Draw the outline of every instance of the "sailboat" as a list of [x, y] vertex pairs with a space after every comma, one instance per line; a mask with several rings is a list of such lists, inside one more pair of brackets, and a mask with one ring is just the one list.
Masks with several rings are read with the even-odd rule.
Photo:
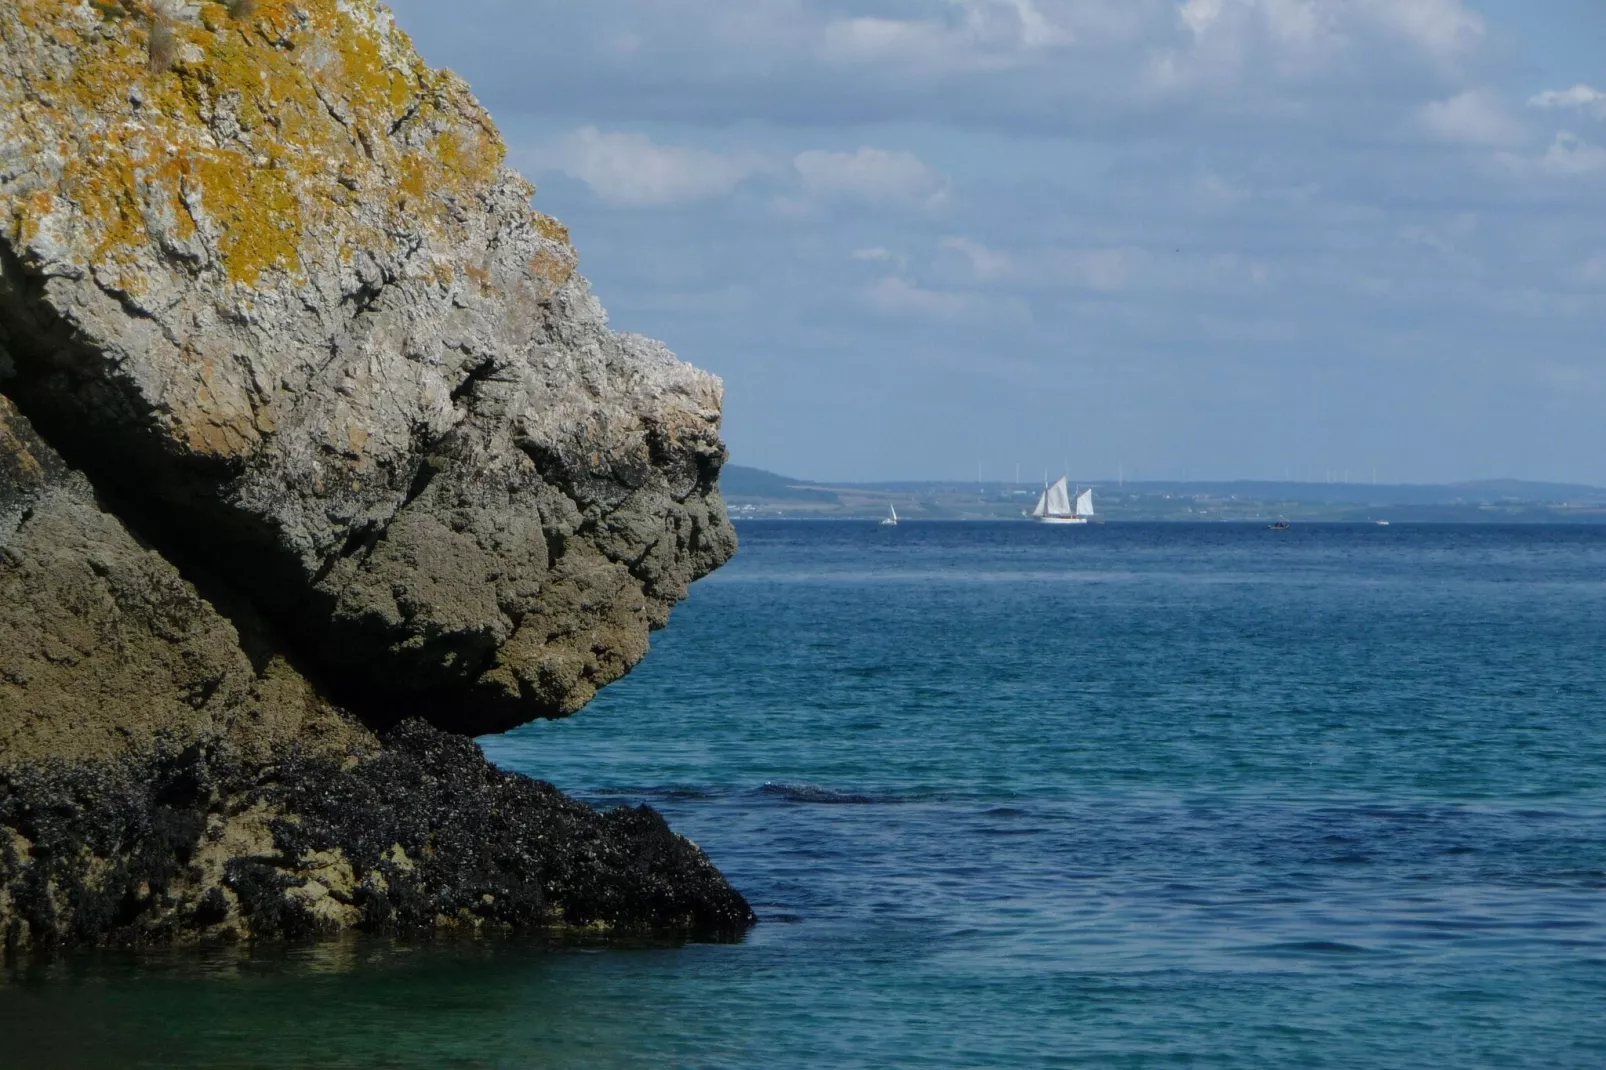
[[889, 515], [880, 521], [880, 526], [896, 526], [899, 521], [896, 513], [895, 506], [889, 503]]
[[1040, 522], [1054, 524], [1086, 524], [1094, 514], [1093, 498], [1091, 489], [1079, 493], [1073, 507], [1068, 488], [1068, 477], [1062, 477], [1051, 486], [1045, 489], [1036, 506], [1030, 514]]

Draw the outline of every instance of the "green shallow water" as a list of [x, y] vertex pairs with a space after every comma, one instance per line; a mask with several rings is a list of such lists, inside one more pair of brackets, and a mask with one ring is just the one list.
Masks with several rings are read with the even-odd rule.
[[704, 847], [754, 903], [764, 922], [741, 944], [609, 949], [463, 943], [408, 948], [365, 939], [283, 953], [84, 955], [12, 968], [0, 986], [0, 1066], [1334, 1066], [1606, 1066], [1606, 531], [1581, 528], [1298, 527], [1285, 535], [1245, 526], [852, 525], [775, 523], [744, 525], [739, 559], [697, 587], [643, 667], [574, 719], [483, 741], [492, 758], [604, 805], [648, 800]]

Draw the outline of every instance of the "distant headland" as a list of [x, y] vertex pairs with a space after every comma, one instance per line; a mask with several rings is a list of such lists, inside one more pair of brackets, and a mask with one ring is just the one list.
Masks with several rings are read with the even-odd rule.
[[[1395, 523], [1606, 523], [1606, 487], [1511, 480], [1491, 480], [1441, 485], [1253, 481], [1201, 482], [1082, 480], [1080, 486], [1097, 488], [1100, 516], [1107, 521], [1250, 522], [1282, 517], [1303, 522], [1364, 523], [1384, 520]], [[721, 489], [734, 519], [880, 519], [892, 504], [908, 520], [1001, 520], [1022, 518], [1042, 489], [1033, 482], [895, 481], [869, 483], [834, 483], [794, 478], [751, 467], [727, 465], [722, 474]]]

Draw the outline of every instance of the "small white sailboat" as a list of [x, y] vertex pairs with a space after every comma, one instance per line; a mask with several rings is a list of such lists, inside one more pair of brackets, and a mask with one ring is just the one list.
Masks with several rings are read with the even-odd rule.
[[899, 521], [896, 513], [895, 506], [889, 503], [889, 515], [880, 521], [880, 526], [896, 526]]
[[1046, 488], [1030, 515], [1042, 523], [1057, 524], [1087, 524], [1094, 513], [1092, 493], [1091, 489], [1079, 493], [1073, 507], [1068, 488], [1068, 477], [1062, 477], [1051, 486]]

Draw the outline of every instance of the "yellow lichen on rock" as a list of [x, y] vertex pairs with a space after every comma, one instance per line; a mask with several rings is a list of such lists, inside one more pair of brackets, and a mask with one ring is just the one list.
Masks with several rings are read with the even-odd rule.
[[219, 249], [229, 280], [236, 283], [254, 286], [266, 270], [276, 268], [294, 276], [300, 273], [301, 210], [292, 176], [283, 170], [245, 165], [220, 153], [195, 158], [192, 173], [199, 186], [199, 198], [209, 219], [220, 228]]
[[[450, 242], [453, 201], [480, 193], [499, 180], [506, 152], [490, 120], [455, 75], [429, 70], [375, 0], [262, 0], [249, 20], [232, 20], [219, 4], [202, 4], [190, 19], [176, 6], [163, 15], [132, 0], [116, 6], [79, 0], [22, 0], [0, 15], [0, 43], [20, 53], [40, 54], [19, 38], [50, 39], [59, 65], [5, 94], [15, 113], [0, 120], [4, 140], [58, 150], [57, 198], [41, 202], [38, 190], [4, 207], [15, 238], [27, 245], [54, 211], [72, 213], [70, 260], [136, 292], [148, 282], [152, 246], [168, 238], [183, 243], [200, 233], [230, 283], [257, 288], [270, 273], [301, 282], [309, 241], [329, 248], [384, 239], [385, 233], [421, 229]], [[375, 226], [350, 194], [356, 189], [390, 190], [389, 218]], [[176, 41], [172, 61], [153, 71], [148, 55], [152, 28], [159, 20]]]
[[563, 286], [573, 275], [578, 265], [574, 257], [551, 253], [543, 250], [530, 260], [529, 267], [532, 275], [542, 283], [542, 296], [548, 296]]
[[558, 220], [544, 213], [536, 212], [535, 217], [535, 223], [537, 231], [548, 240], [572, 248], [571, 234], [568, 228]]

